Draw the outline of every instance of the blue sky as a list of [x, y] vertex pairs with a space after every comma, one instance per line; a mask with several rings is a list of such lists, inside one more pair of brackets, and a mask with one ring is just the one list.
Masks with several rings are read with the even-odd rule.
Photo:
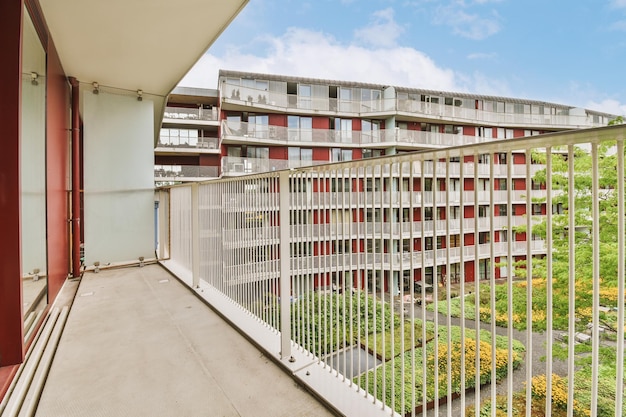
[[329, 79], [367, 82], [400, 86], [518, 97], [578, 106], [626, 116], [626, 0], [322, 0], [312, 1], [290, 0], [252, 0], [179, 85], [216, 88], [218, 69], [224, 69]]

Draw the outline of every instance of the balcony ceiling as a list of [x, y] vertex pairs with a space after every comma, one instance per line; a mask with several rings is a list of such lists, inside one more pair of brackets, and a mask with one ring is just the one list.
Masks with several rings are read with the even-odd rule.
[[165, 96], [170, 92], [247, 3], [249, 0], [141, 0], [40, 0], [40, 4], [66, 74], [86, 83], [97, 82], [101, 85], [131, 90], [141, 89], [145, 92]]

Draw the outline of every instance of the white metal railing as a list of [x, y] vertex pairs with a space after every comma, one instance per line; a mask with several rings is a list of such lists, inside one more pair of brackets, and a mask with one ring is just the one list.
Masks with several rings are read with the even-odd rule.
[[219, 112], [217, 106], [209, 109], [204, 109], [200, 107], [196, 107], [190, 108], [184, 107], [166, 106], [164, 113], [164, 118], [167, 119], [190, 120], [217, 121], [219, 116]]
[[[625, 260], [624, 142], [626, 127], [620, 126], [528, 138], [494, 144], [484, 144], [248, 176], [163, 189], [169, 198], [169, 216], [158, 216], [169, 230], [169, 259], [163, 262], [274, 358], [293, 371], [295, 377], [346, 415], [496, 415], [496, 407], [509, 416], [531, 416], [539, 408], [570, 415], [619, 416], [624, 414]], [[449, 160], [467, 157], [505, 152], [509, 161], [515, 153], [525, 153], [525, 170], [538, 182], [544, 181], [546, 190], [533, 190], [530, 178], [525, 178], [525, 190], [513, 189], [520, 177], [511, 164], [505, 167], [508, 192], [468, 190], [436, 196], [446, 214], [458, 208], [463, 219], [421, 220], [427, 208], [437, 211], [424, 186], [429, 165], [434, 180], [458, 176], [465, 187], [478, 182], [479, 172]], [[484, 206], [492, 208], [505, 204], [507, 216], [473, 217]], [[386, 192], [396, 178], [410, 186], [407, 192]], [[483, 164], [493, 184], [499, 166], [491, 162]], [[534, 204], [543, 207], [543, 216], [515, 214], [514, 207], [532, 214]], [[532, 170], [531, 159], [545, 159], [543, 170]], [[380, 179], [383, 186], [375, 190], [367, 187], [368, 179]], [[431, 160], [443, 161], [433, 173]], [[546, 209], [564, 203], [565, 211]]]
[[[227, 176], [234, 176], [256, 174], [289, 169], [308, 167], [325, 163], [321, 161], [291, 160], [279, 159], [272, 159], [248, 157], [240, 157], [228, 156], [222, 158], [222, 175]], [[244, 199], [239, 201], [245, 201], [245, 194], [240, 195], [235, 195], [232, 197]]]
[[197, 181], [210, 178], [218, 178], [219, 176], [218, 167], [208, 166], [176, 165], [155, 165], [154, 171], [155, 181]]
[[[574, 108], [574, 114], [556, 114], [556, 109], [546, 105], [546, 110], [550, 114], [542, 114], [487, 111], [473, 108], [407, 99], [395, 98], [381, 98], [377, 100], [361, 100], [326, 97], [305, 96], [243, 86], [226, 82], [220, 84], [220, 97], [225, 102], [243, 105], [285, 109], [296, 109], [304, 111], [355, 114], [382, 113], [398, 113], [419, 115], [423, 117], [431, 117], [438, 120], [442, 117], [475, 123], [479, 121], [489, 125], [531, 126], [544, 127], [594, 127], [606, 125], [606, 120], [595, 120], [593, 115], [586, 114], [583, 110], [579, 115]], [[558, 109], [562, 112], [570, 110]]]
[[176, 137], [160, 136], [157, 145], [157, 152], [160, 148], [175, 149], [178, 151], [183, 151], [187, 149], [214, 150], [219, 152], [220, 143], [219, 138], [204, 137], [182, 138]]

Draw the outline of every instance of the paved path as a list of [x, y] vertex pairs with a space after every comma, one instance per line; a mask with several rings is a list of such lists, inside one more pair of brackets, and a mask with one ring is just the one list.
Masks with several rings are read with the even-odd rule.
[[[532, 348], [530, 357], [528, 351], [528, 332], [511, 329], [513, 338], [523, 343], [527, 350], [522, 366], [513, 372], [513, 393], [525, 389], [527, 366], [532, 366], [532, 375], [546, 375], [547, 360], [546, 337], [545, 333], [531, 332]], [[568, 374], [567, 362], [553, 358], [552, 365], [552, 372], [563, 376]], [[508, 391], [508, 377], [499, 382], [496, 386], [496, 394], [506, 395]], [[451, 415], [456, 416], [461, 415], [461, 398], [452, 402]], [[491, 385], [486, 385], [481, 390], [481, 402], [491, 397]], [[474, 390], [469, 390], [465, 396], [466, 406], [474, 404], [475, 396]], [[509, 328], [496, 326], [496, 334], [509, 337]], [[448, 325], [448, 316], [439, 313], [437, 318], [440, 325]], [[476, 321], [465, 319], [465, 329], [476, 329]], [[425, 319], [433, 322], [436, 313], [426, 310]], [[448, 416], [447, 405], [442, 405], [439, 410], [439, 416]], [[451, 325], [461, 326], [461, 319], [453, 317], [449, 320]], [[415, 306], [415, 318], [422, 318], [422, 307]], [[479, 322], [480, 328], [485, 330], [492, 331], [491, 324]], [[430, 410], [428, 415], [434, 415], [434, 411]]]

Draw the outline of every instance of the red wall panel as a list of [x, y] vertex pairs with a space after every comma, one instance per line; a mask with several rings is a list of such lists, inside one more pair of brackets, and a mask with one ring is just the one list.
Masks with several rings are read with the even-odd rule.
[[20, 207], [20, 190], [19, 141], [21, 129], [21, 41], [23, 1], [1, 1], [0, 6], [0, 49], [2, 56], [2, 64], [0, 68], [0, 124], [2, 128], [2, 152], [0, 152], [0, 223], [0, 305], [0, 366], [19, 364], [23, 359], [23, 330], [22, 313], [21, 260]]
[[313, 148], [313, 154], [312, 159], [315, 161], [329, 161], [329, 150], [326, 148]]
[[270, 147], [269, 150], [269, 159], [287, 160], [288, 158], [288, 149], [285, 147]]
[[268, 121], [269, 125], [276, 126], [286, 127], [287, 125], [287, 116], [282, 114], [269, 114], [268, 119]]
[[312, 128], [315, 129], [329, 129], [330, 125], [330, 119], [326, 117], [313, 117], [312, 120]]
[[48, 291], [49, 303], [54, 300], [70, 271], [70, 237], [67, 219], [69, 218], [68, 189], [69, 167], [70, 163], [68, 151], [70, 140], [70, 87], [59, 59], [54, 43], [50, 40], [48, 45], [47, 64], [47, 153], [46, 157], [47, 171], [47, 233]]

